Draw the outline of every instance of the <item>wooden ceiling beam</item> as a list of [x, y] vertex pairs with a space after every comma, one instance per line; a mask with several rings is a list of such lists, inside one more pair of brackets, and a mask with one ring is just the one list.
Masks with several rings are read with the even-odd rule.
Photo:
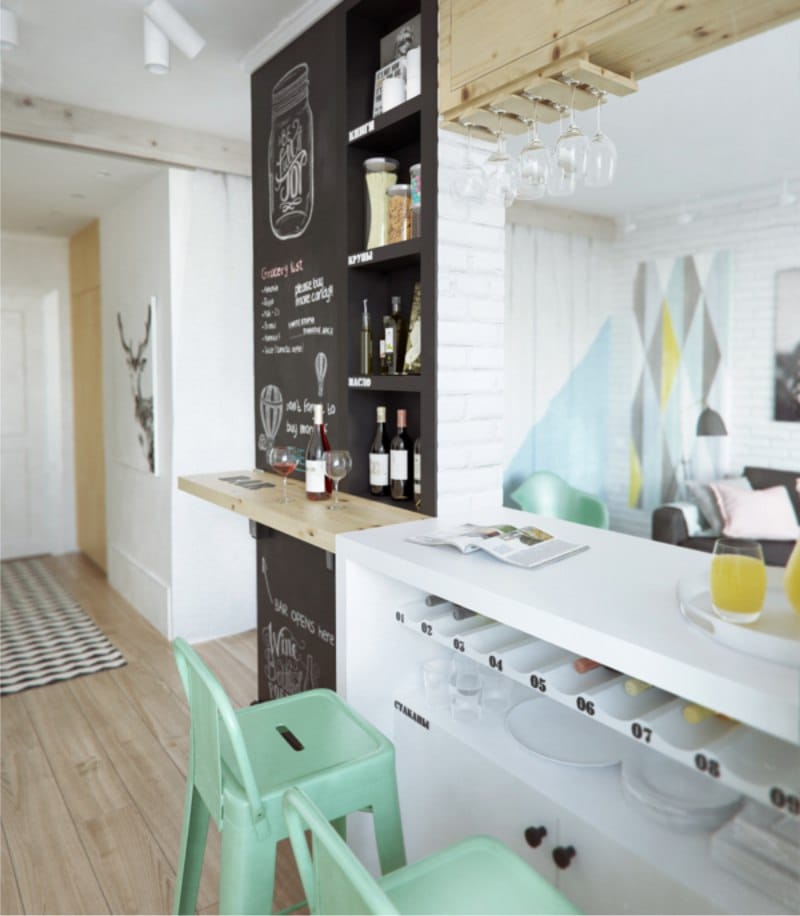
[[0, 135], [8, 137], [142, 160], [152, 163], [240, 175], [249, 177], [251, 172], [251, 154], [248, 142], [180, 128], [12, 92], [2, 91], [0, 111]]

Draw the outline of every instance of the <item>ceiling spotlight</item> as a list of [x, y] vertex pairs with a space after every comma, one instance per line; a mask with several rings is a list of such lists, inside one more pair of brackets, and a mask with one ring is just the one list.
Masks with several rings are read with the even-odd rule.
[[5, 50], [12, 50], [16, 48], [18, 44], [18, 36], [16, 15], [12, 10], [2, 7], [0, 10], [0, 49]]
[[144, 66], [150, 73], [162, 75], [168, 72], [170, 68], [170, 56], [169, 41], [167, 37], [157, 25], [145, 15], [144, 20]]
[[205, 40], [167, 0], [150, 0], [144, 7], [145, 16], [161, 30], [166, 36], [183, 54], [192, 59], [201, 51], [206, 44]]
[[778, 200], [779, 206], [784, 207], [792, 206], [797, 203], [798, 196], [789, 190], [788, 179], [784, 179]]

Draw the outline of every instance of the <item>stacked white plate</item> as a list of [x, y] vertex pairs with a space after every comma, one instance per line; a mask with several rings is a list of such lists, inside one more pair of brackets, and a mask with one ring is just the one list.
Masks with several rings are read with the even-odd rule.
[[784, 905], [792, 913], [800, 913], [800, 820], [795, 816], [766, 808], [749, 801], [739, 814], [712, 836], [711, 845], [712, 859], [745, 881], [757, 887]]
[[623, 794], [644, 813], [665, 826], [684, 832], [701, 832], [715, 829], [735, 814], [741, 805], [742, 795], [683, 765], [655, 752], [640, 751], [627, 757], [623, 762], [621, 777]]

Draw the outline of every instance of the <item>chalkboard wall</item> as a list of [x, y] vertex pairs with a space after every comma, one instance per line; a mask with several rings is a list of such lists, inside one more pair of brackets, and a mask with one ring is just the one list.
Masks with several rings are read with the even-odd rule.
[[[344, 113], [335, 87], [344, 83], [342, 14], [336, 9], [252, 75], [252, 114], [254, 253], [254, 350], [256, 467], [268, 468], [267, 452], [272, 445], [295, 445], [305, 449], [311, 429], [313, 403], [323, 403], [331, 447], [347, 447], [345, 340], [346, 239], [341, 227], [345, 195], [342, 179], [345, 150]], [[276, 532], [260, 529], [258, 568], [259, 700], [266, 700], [313, 687], [335, 688], [335, 584], [331, 554]], [[304, 477], [302, 463], [296, 474]]]
[[346, 249], [341, 227], [344, 199], [341, 177], [344, 151], [343, 113], [335, 87], [343, 82], [342, 17], [334, 10], [252, 75], [253, 214], [254, 218], [254, 312], [256, 467], [267, 468], [267, 451], [272, 444], [306, 446], [311, 429], [313, 403], [323, 403], [331, 447], [346, 447], [346, 396], [343, 341]]

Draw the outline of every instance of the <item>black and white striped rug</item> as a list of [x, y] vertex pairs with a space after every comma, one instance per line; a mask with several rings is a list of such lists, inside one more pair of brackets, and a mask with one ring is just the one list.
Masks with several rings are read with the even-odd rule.
[[37, 558], [3, 562], [0, 571], [1, 600], [0, 605], [0, 695], [14, 694], [24, 690], [125, 665], [125, 659], [87, 615], [76, 600], [68, 594]]

